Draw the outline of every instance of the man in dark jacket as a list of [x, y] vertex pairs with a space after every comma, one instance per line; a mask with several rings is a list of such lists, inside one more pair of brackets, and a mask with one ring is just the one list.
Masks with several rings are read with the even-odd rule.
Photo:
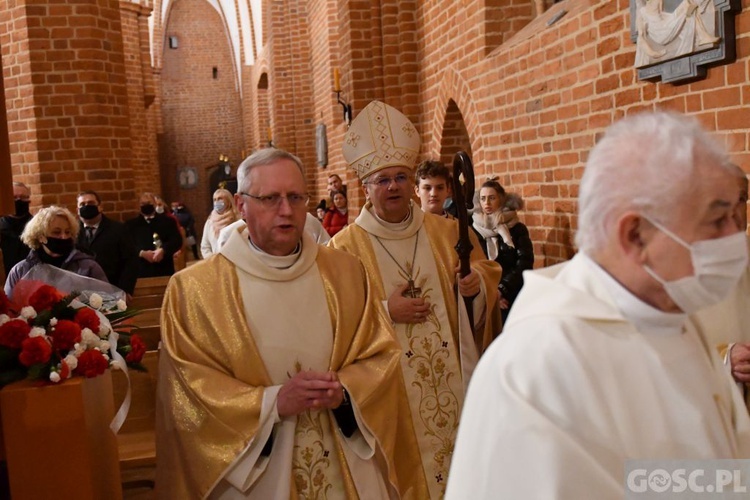
[[158, 214], [155, 210], [156, 202], [153, 193], [144, 193], [139, 199], [140, 214], [134, 218], [125, 222], [126, 229], [133, 240], [139, 260], [138, 277], [170, 276], [175, 273], [173, 256], [182, 246], [182, 238], [178, 229], [178, 223], [164, 214]]
[[30, 249], [21, 241], [20, 236], [26, 225], [32, 217], [29, 210], [30, 200], [30, 189], [24, 184], [20, 182], [13, 182], [13, 191], [15, 203], [15, 213], [0, 217], [0, 249], [2, 249], [4, 270], [8, 274], [15, 264], [25, 259], [29, 253]]
[[79, 231], [76, 244], [79, 249], [93, 256], [105, 272], [108, 281], [132, 296], [138, 276], [138, 256], [133, 243], [123, 223], [108, 218], [101, 212], [101, 198], [95, 191], [82, 191], [77, 198], [80, 231]]

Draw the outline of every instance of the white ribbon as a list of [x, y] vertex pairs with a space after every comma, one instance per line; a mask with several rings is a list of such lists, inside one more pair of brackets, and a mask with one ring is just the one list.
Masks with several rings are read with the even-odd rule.
[[131, 403], [131, 387], [126, 361], [118, 351], [117, 353], [117, 343], [120, 335], [112, 329], [108, 339], [110, 343], [110, 355], [116, 362], [125, 375], [127, 383], [127, 389], [125, 397], [123, 401], [110, 424], [110, 428], [116, 435], [124, 423], [129, 411]]

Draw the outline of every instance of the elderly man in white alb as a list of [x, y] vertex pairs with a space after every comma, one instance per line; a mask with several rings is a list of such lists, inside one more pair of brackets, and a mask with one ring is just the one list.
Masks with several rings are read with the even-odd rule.
[[476, 345], [468, 321], [460, 323], [463, 300], [457, 300], [455, 285], [462, 297], [473, 297], [474, 319], [485, 324], [476, 331], [479, 338], [491, 340], [499, 327], [495, 317], [500, 269], [496, 263], [485, 259], [477, 240], [473, 238], [472, 273], [457, 280], [458, 257], [454, 248], [458, 238], [458, 226], [456, 221], [423, 211], [411, 201], [415, 166], [420, 143], [419, 134], [405, 115], [385, 103], [373, 101], [356, 117], [346, 135], [342, 153], [350, 166], [357, 172], [368, 200], [356, 220], [334, 236], [329, 245], [355, 255], [361, 259], [373, 284], [373, 298], [384, 303], [403, 351], [400, 360], [408, 401], [408, 409], [400, 414], [392, 412], [394, 420], [408, 422], [419, 444], [421, 461], [413, 464], [414, 476], [424, 483], [427, 491], [416, 498], [441, 498], [444, 494], [465, 388], [478, 357]]
[[635, 115], [611, 126], [591, 152], [580, 185], [578, 254], [567, 263], [525, 274], [526, 281], [501, 336], [482, 357], [470, 385], [459, 431], [447, 491], [447, 499], [623, 499], [625, 461], [631, 459], [725, 459], [749, 457], [750, 422], [739, 394], [711, 346], [692, 328], [687, 315], [724, 298], [736, 283], [748, 260], [745, 236], [732, 220], [737, 194], [736, 182], [723, 151], [694, 120], [676, 114], [658, 112]]
[[[709, 343], [716, 346], [727, 367], [745, 395], [746, 403], [750, 402], [750, 394], [746, 387], [750, 380], [750, 308], [748, 304], [750, 297], [750, 265], [744, 270], [738, 284], [730, 295], [720, 303], [700, 310], [693, 318], [697, 325], [704, 333]], [[747, 214], [748, 188], [748, 180], [744, 171], [738, 165], [732, 165], [735, 171], [738, 190], [738, 198], [735, 211], [735, 222], [742, 233], [746, 232], [748, 223]]]

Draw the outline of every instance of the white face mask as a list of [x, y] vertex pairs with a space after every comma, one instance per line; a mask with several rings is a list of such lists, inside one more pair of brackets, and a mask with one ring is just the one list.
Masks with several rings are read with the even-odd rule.
[[689, 314], [722, 301], [737, 284], [748, 264], [747, 240], [745, 234], [741, 232], [721, 238], [696, 241], [692, 244], [687, 243], [665, 227], [649, 218], [643, 217], [673, 240], [690, 251], [694, 274], [674, 281], [667, 281], [658, 276], [652, 269], [644, 265], [646, 272], [661, 284], [669, 296], [682, 311]]
[[163, 214], [164, 212], [164, 207], [162, 206], [157, 206], [155, 209], [156, 213]]
[[222, 200], [214, 202], [214, 209], [217, 213], [221, 213], [225, 210], [226, 206], [225, 201]]

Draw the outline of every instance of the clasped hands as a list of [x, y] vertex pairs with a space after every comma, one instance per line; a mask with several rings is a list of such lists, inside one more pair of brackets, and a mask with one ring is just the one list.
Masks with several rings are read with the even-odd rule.
[[335, 372], [301, 371], [283, 384], [277, 395], [277, 410], [280, 417], [284, 417], [296, 415], [306, 410], [334, 409], [340, 406], [344, 399], [343, 388]]
[[[388, 299], [387, 304], [389, 314], [392, 321], [396, 323], [402, 323], [413, 324], [422, 323], [428, 317], [431, 310], [431, 303], [422, 297], [416, 298], [405, 297], [404, 294], [409, 288], [409, 284], [405, 283], [395, 289]], [[475, 297], [480, 291], [480, 279], [479, 274], [472, 270], [468, 275], [457, 280], [459, 292], [463, 297]], [[457, 266], [454, 271], [457, 275], [460, 271], [460, 266]]]
[[164, 257], [164, 252], [163, 247], [155, 250], [143, 250], [140, 255], [142, 258], [151, 263], [157, 263], [162, 261]]

